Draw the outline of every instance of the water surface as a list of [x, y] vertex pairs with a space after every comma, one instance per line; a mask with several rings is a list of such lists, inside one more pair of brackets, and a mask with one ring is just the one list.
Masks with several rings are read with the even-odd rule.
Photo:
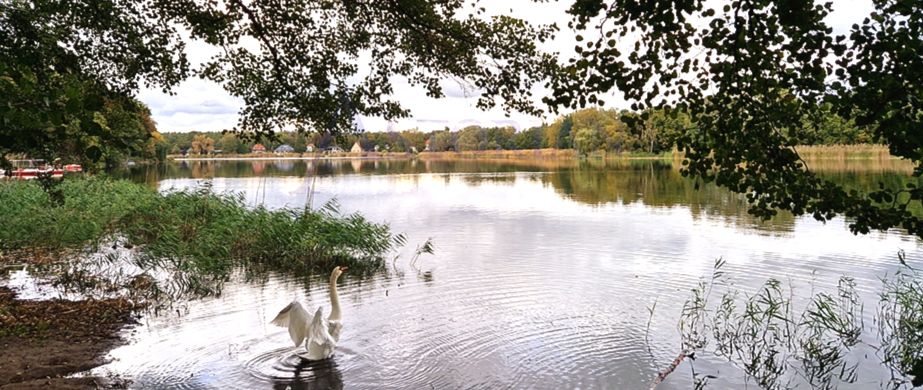
[[[230, 282], [220, 297], [190, 302], [176, 313], [146, 317], [127, 345], [112, 352], [113, 362], [97, 371], [128, 377], [139, 388], [347, 388], [351, 389], [552, 388], [643, 388], [681, 352], [676, 321], [692, 286], [711, 273], [716, 257], [727, 260], [726, 270], [738, 287], [751, 292], [771, 276], [793, 286], [796, 297], [834, 288], [840, 275], [854, 276], [866, 302], [867, 323], [871, 323], [881, 276], [898, 268], [896, 251], [905, 249], [912, 264], [923, 266], [917, 240], [895, 231], [854, 237], [841, 219], [826, 223], [784, 214], [766, 223], [751, 218], [739, 196], [682, 178], [670, 162], [605, 163], [557, 162], [323, 161], [280, 160], [188, 162], [138, 169], [126, 174], [165, 191], [195, 187], [208, 180], [215, 191], [241, 192], [249, 204], [275, 208], [313, 206], [336, 199], [346, 212], [358, 211], [407, 235], [409, 243], [389, 271], [363, 281], [347, 275], [340, 284], [345, 328], [334, 360], [312, 365], [297, 358], [285, 330], [267, 324], [291, 299], [300, 299], [310, 307], [329, 304], [323, 276], [308, 281], [289, 275], [271, 275], [263, 280]], [[870, 171], [852, 166], [828, 174], [859, 188], [901, 178], [905, 173], [884, 169]], [[745, 382], [740, 370], [715, 358], [701, 357], [694, 368], [716, 375], [713, 388], [741, 388]], [[659, 389], [692, 389], [690, 365], [684, 363]], [[877, 388], [883, 377], [874, 364], [860, 372], [860, 382], [843, 388]], [[437, 251], [409, 264], [415, 246], [431, 237]]]

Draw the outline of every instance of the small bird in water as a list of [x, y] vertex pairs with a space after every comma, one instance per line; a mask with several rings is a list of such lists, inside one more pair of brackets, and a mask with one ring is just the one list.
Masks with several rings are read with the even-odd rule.
[[323, 306], [318, 307], [312, 318], [298, 300], [293, 301], [278, 313], [278, 314], [270, 323], [282, 327], [287, 327], [291, 338], [297, 348], [304, 342], [308, 355], [299, 355], [308, 360], [323, 360], [332, 357], [342, 329], [341, 314], [336, 286], [337, 280], [348, 267], [335, 267], [330, 276], [330, 291], [331, 311], [329, 317], [324, 317]]

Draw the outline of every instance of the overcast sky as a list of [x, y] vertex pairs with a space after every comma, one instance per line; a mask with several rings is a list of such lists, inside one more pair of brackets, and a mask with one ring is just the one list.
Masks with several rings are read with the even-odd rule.
[[[427, 98], [421, 89], [412, 88], [404, 82], [395, 82], [395, 94], [404, 106], [410, 109], [412, 117], [400, 120], [390, 125], [381, 118], [359, 117], [359, 126], [367, 131], [401, 130], [415, 128], [426, 131], [446, 127], [455, 129], [474, 124], [485, 126], [502, 126], [511, 125], [520, 129], [540, 124], [543, 120], [552, 121], [553, 117], [540, 118], [512, 112], [509, 117], [501, 110], [481, 111], [475, 107], [476, 97], [455, 82], [447, 81], [442, 84], [447, 97], [440, 99]], [[216, 131], [231, 128], [236, 124], [241, 102], [227, 93], [218, 84], [200, 79], [190, 79], [177, 86], [172, 97], [157, 90], [143, 89], [139, 94], [139, 99], [148, 105], [161, 132]], [[538, 4], [528, 0], [508, 0], [501, 2], [483, 2], [494, 7], [502, 3], [502, 10], [495, 8], [494, 12], [506, 12], [535, 23], [556, 23], [565, 31], [568, 18], [564, 11], [571, 2], [566, 0], [553, 3]], [[845, 34], [853, 23], [858, 23], [872, 11], [871, 0], [834, 0], [834, 11], [828, 18], [828, 22], [837, 34]], [[188, 54], [192, 63], [200, 63], [214, 54], [214, 49], [203, 43], [189, 41]], [[576, 43], [571, 33], [563, 31], [546, 49], [571, 54]], [[624, 101], [615, 94], [606, 100], [607, 106], [615, 108], [626, 108]]]

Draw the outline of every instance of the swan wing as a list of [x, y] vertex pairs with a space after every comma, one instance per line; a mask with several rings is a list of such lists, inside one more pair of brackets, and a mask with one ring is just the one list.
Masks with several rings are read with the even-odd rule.
[[279, 312], [277, 316], [271, 322], [271, 324], [282, 327], [287, 327], [289, 331], [290, 336], [296, 347], [302, 344], [302, 343], [309, 334], [311, 325], [309, 322], [308, 313], [302, 305], [298, 301], [293, 301]]
[[336, 343], [336, 341], [331, 335], [329, 329], [329, 320], [323, 316], [323, 307], [318, 307], [311, 324], [308, 336], [308, 342], [313, 343], [325, 348], [332, 350]]

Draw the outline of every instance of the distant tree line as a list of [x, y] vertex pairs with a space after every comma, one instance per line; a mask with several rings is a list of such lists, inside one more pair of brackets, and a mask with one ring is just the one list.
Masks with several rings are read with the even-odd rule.
[[[289, 145], [299, 154], [312, 144], [317, 152], [337, 147], [348, 151], [356, 141], [366, 151], [392, 152], [512, 150], [551, 148], [556, 149], [574, 149], [584, 155], [599, 151], [618, 153], [624, 152], [657, 154], [672, 150], [676, 143], [676, 138], [687, 132], [695, 132], [695, 125], [684, 112], [667, 108], [637, 112], [623, 110], [588, 108], [561, 116], [552, 123], [517, 131], [514, 127], [493, 127], [469, 126], [454, 132], [448, 129], [422, 131], [415, 129], [401, 131], [369, 132], [336, 136], [326, 133], [314, 133], [278, 132], [274, 138], [265, 137], [247, 138], [232, 133], [206, 132], [164, 133], [157, 150], [167, 150], [171, 154], [211, 154], [219, 151], [225, 154], [249, 154], [255, 144], [262, 144], [269, 153], [282, 145]], [[792, 122], [800, 128], [782, 130], [800, 135], [799, 144], [814, 145], [872, 143], [877, 141], [872, 130], [857, 126], [851, 120], [843, 118], [828, 108], [821, 107], [822, 118], [806, 118]]]
[[[254, 145], [261, 144], [268, 153], [283, 145], [290, 145], [296, 153], [305, 152], [308, 145], [313, 145], [316, 152], [338, 147], [348, 151], [357, 141], [365, 151], [393, 152], [454, 151], [551, 149], [574, 149], [583, 155], [599, 151], [618, 153], [624, 152], [657, 154], [669, 151], [676, 145], [676, 137], [695, 131], [695, 125], [684, 112], [668, 109], [648, 110], [644, 112], [593, 108], [579, 110], [559, 117], [554, 122], [517, 131], [514, 127], [493, 127], [469, 126], [456, 131], [448, 129], [421, 131], [417, 129], [349, 134], [277, 132], [274, 137], [243, 137], [231, 132], [205, 132], [159, 133], [146, 105], [133, 99], [103, 100], [101, 113], [95, 120], [116, 142], [100, 142], [93, 139], [45, 144], [56, 149], [51, 154], [87, 164], [98, 164], [100, 168], [116, 166], [129, 159], [146, 160], [164, 160], [168, 154], [210, 155], [215, 153], [232, 154], [250, 154]], [[799, 144], [812, 145], [871, 143], [879, 141], [870, 128], [859, 126], [835, 113], [828, 107], [821, 107], [821, 118], [804, 118], [793, 123], [798, 125]], [[87, 158], [87, 150], [98, 154]]]

